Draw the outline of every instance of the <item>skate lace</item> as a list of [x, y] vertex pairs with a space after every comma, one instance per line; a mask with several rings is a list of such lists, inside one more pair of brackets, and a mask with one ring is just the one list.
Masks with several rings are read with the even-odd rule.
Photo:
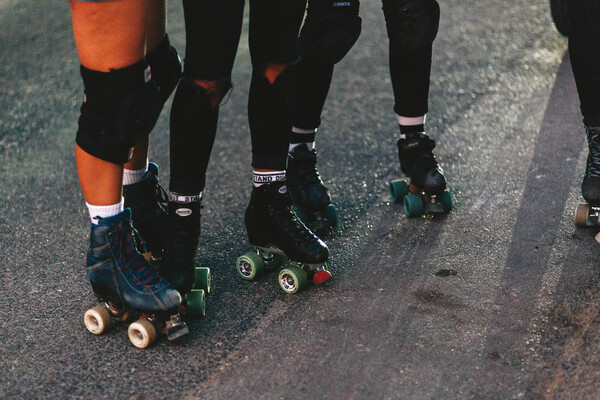
[[120, 228], [119, 246], [122, 249], [119, 253], [119, 261], [125, 271], [131, 272], [135, 285], [139, 287], [153, 284], [160, 279], [157, 273], [149, 264], [139, 251], [138, 246], [145, 248], [143, 240], [135, 228], [131, 225], [130, 221], [122, 221]]
[[167, 213], [168, 211], [168, 203], [169, 199], [167, 194], [163, 187], [159, 184], [157, 186], [156, 184], [155, 198], [157, 202], [158, 207], [162, 210], [160, 211]]
[[587, 160], [586, 171], [586, 177], [600, 177], [600, 128], [587, 128], [588, 142], [589, 152]]

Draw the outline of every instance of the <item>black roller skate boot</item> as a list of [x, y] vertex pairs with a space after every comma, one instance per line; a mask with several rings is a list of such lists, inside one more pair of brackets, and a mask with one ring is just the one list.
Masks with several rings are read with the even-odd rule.
[[308, 279], [312, 279], [313, 283], [319, 284], [331, 279], [331, 274], [327, 269], [326, 262], [329, 255], [329, 251], [325, 243], [307, 228], [297, 217], [292, 209], [292, 200], [283, 181], [275, 183], [267, 184], [253, 188], [251, 198], [245, 213], [245, 223], [250, 244], [256, 248], [256, 252], [250, 252], [238, 258], [237, 265], [238, 272], [243, 279], [251, 280], [261, 274], [265, 268], [272, 269], [282, 264], [284, 255], [291, 260], [290, 265], [279, 273], [279, 282], [282, 289], [288, 293], [294, 293], [306, 285]]
[[582, 195], [586, 202], [578, 204], [575, 215], [575, 221], [577, 226], [594, 226], [600, 224], [600, 127], [592, 127], [586, 125], [586, 131], [589, 151], [587, 159], [586, 168], [582, 183]]
[[446, 181], [442, 170], [433, 154], [436, 142], [423, 132], [403, 134], [397, 142], [398, 152], [402, 171], [411, 181], [399, 180], [390, 182], [390, 192], [394, 202], [403, 202], [406, 215], [410, 217], [424, 214], [431, 215], [448, 213], [452, 207], [451, 195], [446, 189]]
[[140, 182], [123, 186], [124, 202], [125, 207], [131, 209], [132, 219], [135, 225], [136, 229], [140, 234], [145, 242], [147, 249], [155, 260], [160, 258], [165, 245], [168, 214], [168, 198], [166, 193], [159, 183], [158, 172], [158, 166], [153, 163], [149, 163], [147, 175]]
[[337, 224], [337, 213], [335, 207], [331, 204], [331, 197], [320, 176], [316, 166], [317, 162], [317, 156], [315, 150], [310, 151], [305, 143], [297, 145], [289, 154], [288, 159], [287, 177], [288, 187], [294, 203], [295, 211], [300, 219], [314, 232], [320, 236], [327, 236]]
[[167, 241], [160, 267], [160, 274], [164, 278], [179, 291], [183, 298], [180, 313], [188, 317], [201, 317], [205, 315], [205, 296], [210, 292], [210, 270], [205, 267], [196, 267], [196, 257], [201, 228], [201, 194], [197, 200], [187, 203], [181, 203], [173, 201], [169, 202], [169, 216]]
[[178, 308], [181, 302], [181, 296], [167, 281], [161, 278], [142, 255], [143, 242], [131, 222], [131, 211], [127, 209], [114, 217], [100, 219], [97, 225], [92, 225], [90, 237], [90, 245], [87, 256], [86, 274], [95, 293], [102, 303], [86, 312], [84, 318], [85, 325], [93, 334], [99, 334], [105, 331], [110, 324], [111, 319], [126, 320], [130, 311], [140, 313], [140, 319], [129, 326], [128, 332], [130, 340], [136, 347], [145, 348], [155, 340], [158, 332], [165, 333], [170, 340], [188, 333], [187, 325], [179, 319]]

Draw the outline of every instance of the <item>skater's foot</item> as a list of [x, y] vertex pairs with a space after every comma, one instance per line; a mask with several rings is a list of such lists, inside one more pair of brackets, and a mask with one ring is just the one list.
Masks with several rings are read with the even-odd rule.
[[293, 261], [311, 264], [325, 263], [329, 255], [329, 251], [325, 243], [310, 231], [296, 216], [292, 209], [292, 201], [284, 181], [266, 184], [253, 188], [251, 199], [245, 214], [245, 221], [250, 243], [256, 247], [277, 248]]
[[433, 152], [436, 142], [423, 132], [403, 134], [397, 142], [399, 157], [401, 168], [405, 175], [410, 178], [411, 184], [417, 187], [429, 195], [440, 195], [446, 188], [446, 182], [442, 169], [438, 164]]
[[329, 205], [331, 201], [329, 193], [322, 181], [316, 167], [317, 157], [315, 150], [308, 150], [308, 147], [303, 143], [295, 147], [289, 154], [288, 160], [287, 179], [289, 189], [295, 205], [299, 208], [308, 211], [318, 211], [322, 210]]
[[181, 301], [179, 293], [151, 267], [141, 253], [145, 251], [144, 246], [139, 234], [133, 227], [131, 221], [131, 212], [128, 208], [121, 213], [109, 218], [100, 218], [97, 225], [93, 224], [91, 229], [90, 242], [87, 259], [86, 273], [97, 296], [102, 300], [121, 305], [148, 313], [155, 313], [177, 309]]

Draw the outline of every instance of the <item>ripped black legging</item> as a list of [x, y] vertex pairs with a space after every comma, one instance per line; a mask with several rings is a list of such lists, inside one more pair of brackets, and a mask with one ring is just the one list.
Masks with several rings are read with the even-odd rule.
[[600, 126], [600, 0], [573, 0], [568, 3], [569, 35], [569, 53], [581, 105], [581, 111], [586, 124], [592, 126]]
[[[394, 111], [399, 115], [407, 117], [418, 117], [426, 114], [428, 110], [428, 101], [432, 55], [432, 44], [417, 51], [408, 50], [396, 41], [399, 37], [394, 37], [389, 40], [389, 66], [395, 102]], [[294, 126], [304, 129], [316, 129], [320, 124], [320, 118], [322, 110], [331, 82], [334, 66], [329, 65], [301, 62], [298, 68], [298, 84], [296, 90], [296, 104], [294, 116]], [[383, 6], [408, 4], [411, 0], [382, 0]], [[366, 92], [365, 96], [376, 96]]]
[[[171, 172], [170, 191], [182, 193], [197, 193], [203, 190], [205, 183], [205, 175], [217, 128], [218, 109], [211, 109], [204, 90], [194, 85], [192, 81], [230, 82], [233, 65], [239, 42], [243, 20], [244, 0], [183, 0], [186, 31], [186, 43], [184, 76], [173, 102], [171, 117]], [[252, 166], [261, 169], [285, 169], [291, 123], [291, 68], [283, 72], [272, 85], [263, 75], [268, 64], [295, 64], [298, 58], [295, 44], [304, 12], [304, 0], [250, 0], [249, 45], [253, 69], [248, 106], [250, 131], [252, 139]]]

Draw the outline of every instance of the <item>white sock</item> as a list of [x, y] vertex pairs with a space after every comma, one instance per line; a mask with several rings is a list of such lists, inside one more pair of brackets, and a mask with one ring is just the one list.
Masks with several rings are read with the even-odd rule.
[[[317, 131], [317, 129], [302, 129], [294, 126], [292, 129], [293, 133], [302, 135], [303, 134], [310, 135], [314, 135]], [[315, 146], [315, 142], [313, 141], [305, 141], [307, 142], [294, 143], [290, 143], [289, 147], [289, 151], [292, 151], [294, 148], [303, 143], [307, 145], [309, 151], [313, 150]]]
[[144, 168], [138, 170], [134, 170], [124, 169], [123, 174], [123, 185], [128, 185], [140, 182], [145, 176], [148, 170], [148, 161], [146, 161], [146, 164]]
[[425, 115], [417, 117], [405, 117], [398, 115], [397, 114], [398, 124], [400, 125], [407, 126], [424, 124], [425, 122]]
[[253, 170], [253, 184], [255, 187], [259, 187], [263, 185], [263, 184], [267, 184], [285, 180], [285, 170], [279, 171], [265, 171], [267, 172]]
[[97, 225], [99, 218], [107, 218], [118, 214], [124, 210], [124, 200], [122, 197], [121, 202], [113, 205], [103, 206], [95, 206], [90, 204], [86, 202], [92, 224]]

